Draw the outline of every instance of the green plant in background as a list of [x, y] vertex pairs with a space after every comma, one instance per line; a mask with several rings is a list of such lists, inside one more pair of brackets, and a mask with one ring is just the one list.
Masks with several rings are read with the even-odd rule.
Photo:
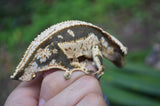
[[[124, 37], [127, 42], [129, 37], [136, 40], [139, 35], [143, 35], [145, 39], [150, 36], [154, 35], [158, 32], [160, 27], [159, 14], [160, 2], [157, 0], [153, 1], [147, 0], [52, 0], [40, 0], [42, 1], [28, 0], [30, 1], [25, 0], [17, 1], [18, 2], [11, 1], [7, 3], [7, 0], [3, 0], [0, 3], [0, 48], [5, 46], [9, 52], [9, 54], [13, 56], [12, 64], [18, 63], [17, 58], [19, 56], [34, 38], [42, 31], [48, 27], [56, 23], [67, 20], [74, 20], [72, 19], [88, 21], [101, 26], [105, 28], [107, 27], [108, 32], [113, 32], [113, 34], [118, 35], [116, 33], [121, 31], [131, 20], [138, 20], [142, 26], [142, 28], [134, 24], [130, 24], [137, 29], [133, 35], [135, 36]], [[104, 93], [108, 96], [111, 105], [137, 105], [144, 106], [142, 105], [156, 106], [160, 106], [160, 83], [159, 85], [160, 77], [160, 71], [152, 68], [145, 65], [144, 62], [146, 56], [149, 51], [149, 46], [148, 49], [144, 51], [136, 51], [128, 54], [127, 59], [126, 65], [123, 69], [119, 69], [106, 60], [104, 62], [106, 70], [105, 74], [102, 78], [101, 83]], [[135, 45], [131, 45], [130, 50], [132, 46], [142, 46], [135, 43]], [[0, 60], [6, 60], [1, 58], [1, 53], [0, 55]], [[146, 40], [139, 39], [141, 42]], [[117, 37], [121, 39], [121, 36], [115, 36]], [[5, 72], [7, 70], [0, 69]], [[1, 80], [5, 80], [0, 78], [1, 84], [2, 82]], [[129, 40], [128, 44], [131, 42]], [[2, 61], [1, 63], [6, 63]]]
[[[129, 14], [133, 17], [141, 17], [139, 18], [143, 20], [143, 18], [151, 16], [146, 14], [148, 13], [144, 11], [143, 10], [142, 8], [144, 0], [140, 1], [136, 0], [133, 1], [127, 0], [116, 1], [112, 0], [93, 0], [95, 1], [87, 0], [73, 0], [75, 1], [69, 0], [57, 0], [46, 2], [42, 1], [38, 1], [38, 2], [33, 0], [29, 1], [22, 0], [16, 8], [11, 11], [8, 6], [3, 6], [1, 7], [3, 11], [1, 14], [2, 16], [6, 14], [6, 12], [7, 12], [11, 13], [9, 17], [2, 17], [1, 19], [2, 23], [0, 35], [0, 42], [7, 44], [7, 46], [10, 49], [20, 42], [29, 44], [37, 34], [49, 26], [62, 21], [74, 19], [79, 20], [90, 21], [96, 23], [111, 23], [109, 22], [113, 20], [112, 19], [111, 17], [116, 17], [117, 15], [121, 15], [122, 12], [123, 14], [124, 15], [129, 17], [124, 17], [123, 21], [130, 18]], [[17, 34], [17, 30], [22, 34], [20, 35], [15, 35], [16, 32]], [[13, 37], [14, 39], [15, 37], [19, 39], [20, 40], [17, 40], [11, 39]], [[22, 36], [24, 37], [19, 38], [17, 37]], [[8, 38], [8, 37], [12, 37], [9, 39]]]
[[104, 60], [106, 70], [105, 74], [102, 78], [101, 83], [104, 93], [107, 94], [107, 95], [110, 100], [112, 105], [124, 105], [131, 106], [129, 105], [140, 106], [145, 106], [143, 105], [152, 106], [159, 106], [160, 104], [159, 100], [160, 98], [160, 83], [159, 85], [160, 77], [160, 71], [147, 66], [144, 63], [145, 58], [147, 54], [148, 50], [145, 50], [145, 51], [129, 53], [127, 57], [127, 60], [126, 65], [124, 68], [120, 69], [116, 67], [111, 63], [106, 60]]
[[[159, 100], [160, 98], [160, 83], [159, 85], [160, 77], [160, 71], [156, 70], [141, 63], [137, 63], [136, 60], [131, 61], [132, 57], [134, 57], [134, 53], [127, 57], [127, 61], [126, 66], [122, 69], [120, 69], [116, 67], [112, 64], [106, 60], [104, 60], [106, 71], [101, 81], [102, 88], [105, 94], [107, 94], [107, 95], [110, 100], [112, 105], [124, 105], [145, 106], [143, 105], [152, 106], [159, 106], [160, 104]], [[143, 51], [142, 53], [138, 53], [135, 55], [139, 56], [144, 55]]]

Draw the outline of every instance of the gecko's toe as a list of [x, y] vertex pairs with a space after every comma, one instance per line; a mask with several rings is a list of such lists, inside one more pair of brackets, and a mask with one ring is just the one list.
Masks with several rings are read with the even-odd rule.
[[67, 71], [66, 71], [64, 75], [64, 78], [67, 79], [65, 80], [70, 79], [71, 75], [71, 73]]

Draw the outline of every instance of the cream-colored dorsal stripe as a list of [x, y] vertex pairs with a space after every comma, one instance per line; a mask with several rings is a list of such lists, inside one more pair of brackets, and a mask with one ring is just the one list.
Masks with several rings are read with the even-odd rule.
[[118, 45], [124, 54], [127, 54], [127, 49], [124, 45], [123, 47], [123, 44], [114, 37], [105, 31], [98, 27], [90, 23], [89, 23], [82, 21], [74, 20], [70, 20], [72, 21], [67, 21], [56, 24], [47, 29], [40, 34], [39, 33], [38, 37], [33, 40], [35, 41], [32, 41], [30, 45], [25, 53], [25, 54], [22, 59], [20, 63], [17, 67], [15, 73], [10, 77], [14, 77], [18, 71], [22, 70], [27, 62], [28, 62], [31, 56], [36, 51], [40, 44], [44, 42], [51, 37], [56, 33], [62, 30], [70, 27], [82, 25], [87, 26], [93, 27], [100, 30], [101, 31], [105, 34]]

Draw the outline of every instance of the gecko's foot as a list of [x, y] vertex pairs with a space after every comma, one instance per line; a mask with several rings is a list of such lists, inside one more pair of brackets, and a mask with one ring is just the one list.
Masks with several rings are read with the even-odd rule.
[[101, 76], [105, 73], [102, 72], [100, 73], [96, 73], [95, 76], [96, 79], [100, 80]]
[[71, 72], [70, 71], [66, 71], [64, 75], [64, 77], [67, 81], [68, 78], [69, 80], [71, 76]]

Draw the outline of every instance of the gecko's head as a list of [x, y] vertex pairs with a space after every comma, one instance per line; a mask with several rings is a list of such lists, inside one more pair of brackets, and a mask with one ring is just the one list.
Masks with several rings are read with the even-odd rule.
[[103, 56], [114, 63], [115, 65], [119, 67], [123, 67], [125, 64], [125, 58], [124, 58], [127, 53], [127, 48], [121, 44], [118, 40], [115, 39], [117, 38], [115, 38], [111, 36], [109, 36], [113, 39], [111, 40], [106, 40], [106, 39], [102, 37], [100, 40], [101, 44], [100, 43], [102, 50], [101, 48]]
[[121, 67], [123, 67], [125, 64], [124, 54], [123, 56], [118, 50], [117, 51], [115, 47], [111, 46], [106, 46], [108, 47], [102, 46], [102, 53], [104, 57], [113, 62], [116, 66]]

